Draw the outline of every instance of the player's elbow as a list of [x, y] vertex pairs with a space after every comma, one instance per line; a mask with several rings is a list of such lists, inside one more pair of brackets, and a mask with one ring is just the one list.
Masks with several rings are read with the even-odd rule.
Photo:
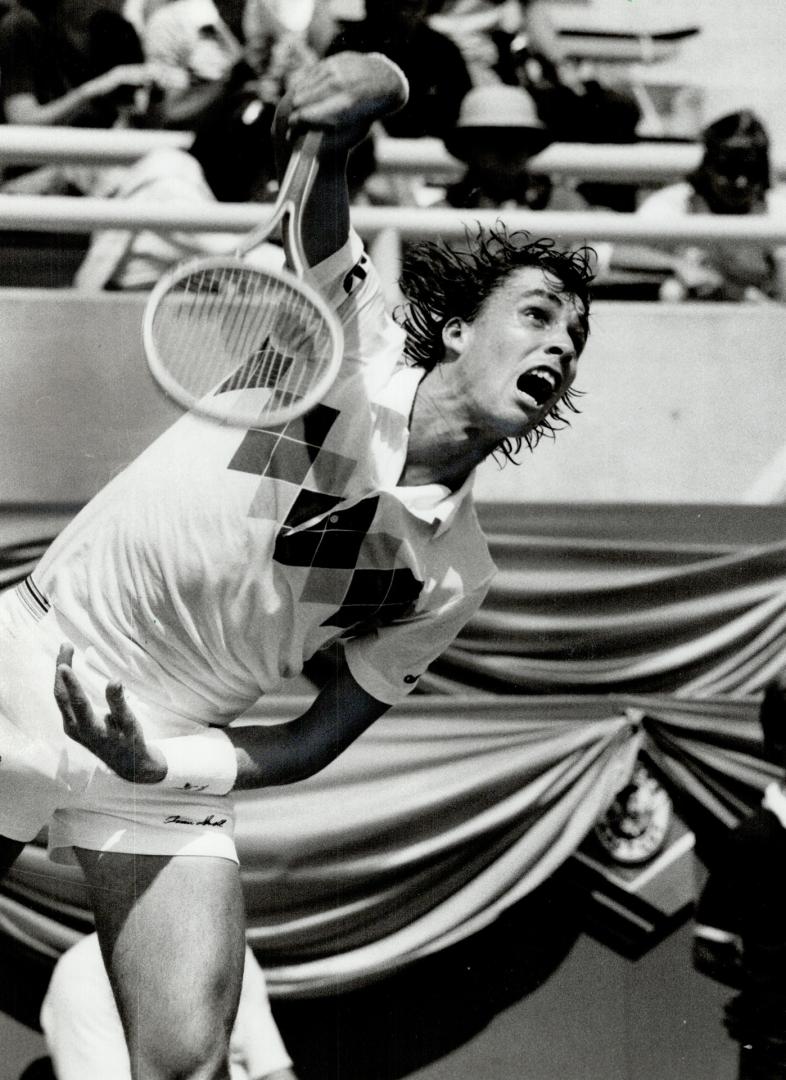
[[307, 779], [315, 775], [325, 767], [335, 755], [327, 742], [319, 738], [303, 738], [299, 731], [297, 721], [283, 726], [277, 733], [276, 745], [267, 752], [260, 764], [259, 784], [275, 786], [293, 784]]

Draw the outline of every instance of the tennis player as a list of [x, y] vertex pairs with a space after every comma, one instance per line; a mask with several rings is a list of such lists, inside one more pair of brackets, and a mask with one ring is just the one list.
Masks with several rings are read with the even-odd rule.
[[[285, 159], [287, 141], [299, 128], [318, 127], [327, 131], [303, 229], [311, 279], [344, 324], [345, 355], [341, 374], [321, 405], [283, 429], [237, 431], [187, 414], [94, 498], [56, 540], [30, 579], [2, 599], [0, 700], [0, 848], [6, 865], [48, 823], [51, 857], [78, 861], [90, 886], [97, 930], [129, 1045], [135, 1079], [227, 1080], [227, 1042], [237, 1004], [243, 963], [244, 921], [230, 791], [295, 782], [322, 769], [388, 709], [404, 698], [481, 604], [494, 570], [471, 500], [473, 468], [490, 453], [513, 454], [562, 422], [589, 327], [587, 257], [503, 231], [478, 236], [467, 253], [429, 242], [412, 249], [401, 279], [409, 303], [400, 326], [385, 311], [377, 275], [350, 224], [345, 172], [347, 154], [377, 120], [406, 101], [406, 84], [399, 70], [382, 55], [343, 53], [321, 61], [297, 80], [278, 113], [276, 132]], [[344, 657], [305, 713], [282, 726], [226, 726], [258, 698], [301, 670], [308, 658], [340, 640]]]

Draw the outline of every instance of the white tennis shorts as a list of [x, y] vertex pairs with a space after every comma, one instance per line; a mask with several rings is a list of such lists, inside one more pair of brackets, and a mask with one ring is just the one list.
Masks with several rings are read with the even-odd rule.
[[[231, 796], [212, 796], [123, 781], [88, 751], [66, 736], [53, 692], [56, 658], [61, 643], [70, 640], [46, 598], [29, 578], [17, 588], [0, 593], [0, 836], [29, 843], [47, 826], [49, 854], [55, 862], [74, 863], [73, 847], [140, 854], [215, 856], [238, 862], [234, 842], [234, 805]], [[76, 651], [73, 668], [98, 715], [107, 712], [104, 690], [111, 676], [101, 668], [97, 655], [89, 648]], [[163, 717], [128, 692], [129, 705], [147, 730], [149, 720], [156, 738], [204, 731], [203, 725], [183, 717]]]

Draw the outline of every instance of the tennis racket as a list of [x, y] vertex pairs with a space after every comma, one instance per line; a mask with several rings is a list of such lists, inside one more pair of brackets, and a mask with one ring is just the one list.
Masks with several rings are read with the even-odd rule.
[[[300, 137], [293, 149], [271, 217], [247, 235], [233, 256], [201, 257], [177, 265], [156, 284], [145, 307], [142, 342], [153, 379], [177, 405], [201, 415], [237, 427], [279, 426], [303, 414], [317, 404], [333, 382], [341, 362], [343, 339], [341, 324], [321, 296], [303, 278], [307, 266], [302, 243], [302, 213], [316, 174], [321, 132], [311, 131]], [[258, 269], [243, 258], [280, 228], [288, 269]]]

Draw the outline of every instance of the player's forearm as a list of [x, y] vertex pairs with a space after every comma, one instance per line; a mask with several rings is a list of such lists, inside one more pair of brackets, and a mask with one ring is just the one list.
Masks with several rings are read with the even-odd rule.
[[333, 56], [297, 73], [291, 80], [290, 89], [278, 107], [274, 129], [277, 168], [281, 176], [295, 136], [304, 130], [317, 128], [323, 131], [323, 141], [319, 156], [319, 168], [304, 212], [303, 239], [307, 260], [312, 265], [322, 261], [340, 248], [347, 239], [349, 230], [349, 195], [346, 176], [348, 155], [368, 134], [374, 122], [402, 107], [408, 96], [407, 80], [399, 68], [384, 55], [343, 52]]
[[273, 726], [249, 725], [228, 729], [227, 733], [234, 747], [237, 760], [237, 774], [234, 786], [236, 790], [243, 790], [294, 783], [316, 773], [333, 759], [329, 753], [319, 754], [314, 747], [299, 739], [299, 724], [298, 719]]
[[342, 666], [338, 673], [325, 685], [307, 711], [294, 720], [278, 725], [237, 725], [226, 730], [237, 755], [237, 775], [234, 787], [239, 790], [293, 783], [315, 775], [341, 754], [372, 723], [390, 708], [362, 690], [354, 680], [346, 667]]
[[[325, 134], [319, 156], [319, 169], [309, 197], [303, 209], [302, 222], [302, 242], [307, 264], [314, 267], [343, 246], [349, 235], [350, 216], [349, 195], [346, 174], [349, 151], [348, 146], [336, 146], [330, 136]], [[273, 132], [277, 170], [279, 177], [283, 176], [295, 136], [289, 125], [293, 104], [293, 96], [290, 92], [282, 101], [277, 109]]]
[[355, 680], [343, 658], [310, 707], [301, 716], [285, 724], [239, 726], [232, 728], [210, 727], [185, 735], [148, 741], [127, 700], [121, 683], [113, 682], [106, 686], [107, 713], [98, 715], [72, 668], [74, 648], [66, 641], [60, 646], [56, 666], [54, 694], [66, 734], [92, 752], [122, 778], [133, 783], [160, 784], [165, 788], [221, 795], [233, 790], [291, 783], [317, 773], [352, 743], [374, 721], [390, 707], [369, 694]]

